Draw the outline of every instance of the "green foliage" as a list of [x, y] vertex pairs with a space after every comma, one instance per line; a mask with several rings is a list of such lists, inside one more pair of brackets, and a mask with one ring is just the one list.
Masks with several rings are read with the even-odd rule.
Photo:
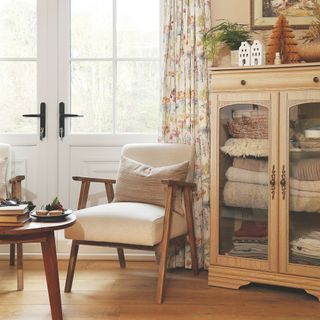
[[238, 50], [242, 42], [246, 41], [250, 41], [251, 37], [250, 32], [245, 25], [236, 23], [232, 23], [227, 21], [224, 21], [212, 28], [204, 34], [203, 39], [203, 43], [208, 58], [212, 58], [217, 55], [220, 49], [223, 44], [227, 45], [231, 50]]

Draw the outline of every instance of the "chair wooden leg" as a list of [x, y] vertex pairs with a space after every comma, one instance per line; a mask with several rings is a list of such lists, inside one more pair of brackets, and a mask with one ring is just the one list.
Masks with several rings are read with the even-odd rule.
[[163, 302], [165, 279], [167, 267], [167, 255], [170, 235], [171, 221], [172, 212], [173, 188], [169, 186], [167, 190], [165, 212], [163, 230], [163, 235], [161, 244], [160, 249], [160, 261], [158, 278], [157, 291], [156, 301], [160, 304]]
[[126, 268], [126, 263], [124, 253], [124, 249], [122, 248], [117, 248], [117, 250], [120, 266], [122, 268]]
[[79, 245], [76, 240], [73, 240], [71, 249], [69, 261], [67, 275], [64, 292], [71, 292], [74, 275], [77, 258], [79, 247]]
[[186, 210], [186, 218], [188, 234], [188, 239], [190, 247], [191, 258], [192, 262], [192, 267], [194, 275], [198, 275], [198, 263], [196, 245], [194, 230], [194, 226], [192, 214], [191, 192], [188, 188], [184, 188], [184, 201]]
[[10, 246], [10, 262], [9, 262], [12, 267], [15, 263], [15, 243], [11, 243]]
[[18, 291], [22, 291], [24, 287], [23, 274], [23, 244], [21, 243], [17, 243], [17, 289]]

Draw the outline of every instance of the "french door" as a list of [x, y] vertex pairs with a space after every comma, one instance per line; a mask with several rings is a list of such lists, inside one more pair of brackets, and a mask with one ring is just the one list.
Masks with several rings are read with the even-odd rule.
[[[25, 174], [26, 178], [23, 187], [23, 197], [40, 206], [50, 201], [57, 195], [66, 207], [75, 209], [80, 186], [70, 178], [74, 175], [82, 175], [115, 178], [121, 148], [125, 143], [150, 142], [156, 141], [159, 93], [159, 64], [160, 0], [138, 0], [134, 2], [127, 0], [2, 0], [0, 4], [0, 31], [1, 37], [0, 50], [0, 100], [0, 142], [10, 143], [13, 147], [13, 174]], [[92, 186], [89, 198], [89, 205], [94, 205], [105, 201], [104, 189], [100, 186]], [[63, 234], [58, 234], [58, 253], [69, 252], [69, 244], [64, 241]], [[142, 24], [142, 12], [149, 12], [146, 16], [148, 27]], [[45, 110], [45, 123], [33, 115], [39, 115]], [[34, 252], [34, 248], [28, 245], [26, 251]], [[25, 113], [30, 116], [22, 117]]]

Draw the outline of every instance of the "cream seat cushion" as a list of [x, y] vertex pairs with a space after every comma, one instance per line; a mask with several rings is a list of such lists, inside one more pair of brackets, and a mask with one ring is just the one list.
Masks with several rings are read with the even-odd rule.
[[[156, 205], [132, 202], [117, 202], [96, 206], [75, 211], [77, 218], [76, 224], [65, 230], [65, 236], [67, 239], [80, 240], [97, 241], [152, 246], [161, 242], [162, 238], [164, 217], [164, 208]], [[171, 230], [171, 238], [173, 238], [187, 233], [186, 218], [178, 214], [173, 214]]]

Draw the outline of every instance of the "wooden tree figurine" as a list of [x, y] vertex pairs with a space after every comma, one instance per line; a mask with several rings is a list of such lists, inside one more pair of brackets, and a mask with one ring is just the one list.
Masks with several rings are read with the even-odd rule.
[[300, 61], [300, 58], [297, 52], [297, 43], [292, 29], [289, 25], [287, 19], [282, 15], [280, 15], [271, 34], [267, 48], [266, 58], [267, 64], [273, 64], [275, 58], [276, 52], [280, 52], [281, 63], [295, 63]]

